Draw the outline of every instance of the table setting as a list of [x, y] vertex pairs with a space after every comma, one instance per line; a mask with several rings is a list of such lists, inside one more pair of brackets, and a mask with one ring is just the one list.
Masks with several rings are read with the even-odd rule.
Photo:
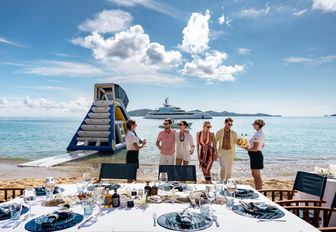
[[[251, 231], [266, 231], [272, 227], [273, 222], [280, 226], [272, 231], [285, 231], [290, 227], [294, 231], [318, 231], [307, 223], [299, 221], [296, 217], [263, 196], [249, 186], [243, 185], [237, 185], [234, 179], [228, 180], [226, 184], [215, 178], [214, 184], [196, 184], [180, 182], [169, 182], [164, 173], [156, 182], [126, 184], [104, 183], [91, 183], [87, 174], [79, 184], [57, 185], [53, 178], [46, 178], [46, 185], [52, 181], [54, 188], [45, 186], [48, 192], [45, 196], [39, 196], [34, 188], [25, 190], [23, 196], [16, 198], [9, 202], [0, 205], [0, 231], [73, 231], [77, 230], [88, 231], [197, 231], [205, 230], [220, 231], [224, 229], [231, 231], [241, 231], [243, 227], [249, 227]], [[8, 213], [9, 207], [17, 208], [19, 204], [22, 208], [20, 212]], [[56, 186], [64, 191], [55, 192]], [[55, 204], [47, 204], [51, 201]], [[288, 220], [294, 222], [288, 224]]]

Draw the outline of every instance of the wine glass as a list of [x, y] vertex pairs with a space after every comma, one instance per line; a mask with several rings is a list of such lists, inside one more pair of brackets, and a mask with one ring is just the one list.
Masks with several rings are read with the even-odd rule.
[[85, 186], [85, 190], [87, 188], [91, 180], [91, 173], [89, 172], [84, 172], [83, 174], [83, 178], [82, 178]]
[[230, 192], [233, 196], [234, 198], [235, 191], [236, 193], [237, 185], [236, 180], [234, 179], [228, 179], [227, 182], [227, 188], [228, 192]]
[[216, 197], [215, 194], [215, 189], [214, 185], [207, 185], [206, 188], [206, 195], [207, 197], [210, 201], [211, 204], [212, 202], [215, 198]]
[[161, 172], [159, 175], [159, 185], [166, 184], [168, 181], [168, 173], [166, 172]]
[[99, 211], [98, 215], [101, 216], [101, 207], [104, 202], [104, 194], [105, 192], [104, 187], [96, 187], [94, 190], [94, 199], [96, 203], [98, 206]]
[[33, 188], [28, 188], [30, 189], [25, 189], [23, 193], [23, 199], [25, 203], [29, 206], [29, 217], [31, 217], [32, 216], [31, 211], [31, 205], [36, 199], [36, 190]]
[[46, 178], [45, 179], [45, 185], [46, 199], [49, 200], [52, 198], [55, 186], [55, 181], [54, 177], [48, 177]]
[[219, 177], [219, 172], [216, 170], [212, 170], [211, 173], [211, 179], [214, 184], [218, 184], [216, 183], [218, 182], [220, 178]]

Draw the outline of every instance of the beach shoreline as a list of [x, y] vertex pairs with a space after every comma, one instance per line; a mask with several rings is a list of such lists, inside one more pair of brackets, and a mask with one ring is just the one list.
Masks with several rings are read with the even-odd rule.
[[[66, 163], [53, 167], [18, 167], [17, 165], [23, 161], [21, 160], [9, 160], [11, 159], [4, 160], [3, 158], [0, 164], [0, 187], [18, 187], [22, 188], [43, 186], [44, 178], [48, 176], [52, 176], [55, 177], [58, 184], [73, 184], [80, 181], [83, 173], [89, 171], [93, 177], [93, 181], [96, 181], [99, 174], [99, 165], [94, 159], [80, 160]], [[264, 177], [264, 182], [263, 189], [291, 189], [293, 182], [293, 176], [281, 176], [277, 177]], [[153, 182], [157, 181], [157, 170], [158, 166], [154, 164], [141, 164], [139, 169], [137, 182], [144, 183], [147, 181]], [[236, 178], [239, 184], [245, 184], [253, 186], [253, 180], [251, 176], [247, 177], [240, 176], [234, 173], [233, 177]], [[199, 170], [197, 170], [197, 175], [198, 183], [204, 183], [204, 178]]]

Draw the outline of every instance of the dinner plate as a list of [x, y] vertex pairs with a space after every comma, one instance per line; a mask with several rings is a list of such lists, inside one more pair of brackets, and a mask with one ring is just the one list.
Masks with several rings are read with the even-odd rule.
[[46, 215], [43, 215], [34, 219], [26, 223], [25, 228], [26, 230], [34, 232], [53, 231], [57, 231], [62, 230], [73, 227], [74, 226], [79, 223], [83, 220], [83, 215], [75, 213], [72, 213], [70, 217], [68, 219], [51, 223], [43, 223], [39, 222], [40, 219]]
[[96, 183], [98, 184], [94, 184], [87, 187], [88, 192], [89, 191], [93, 191], [95, 189], [93, 188], [100, 187], [105, 187], [103, 188], [107, 187], [111, 189], [110, 190], [118, 189], [122, 186], [118, 184], [108, 183]]
[[262, 202], [255, 202], [252, 204], [257, 205], [255, 206], [259, 208], [259, 210], [254, 209], [250, 209], [242, 206], [242, 204], [235, 205], [232, 207], [232, 211], [242, 216], [260, 219], [277, 219], [282, 217], [286, 214], [278, 208], [279, 207], [269, 205]]
[[181, 192], [186, 191], [191, 191], [191, 187], [184, 183], [178, 182], [167, 182], [169, 183], [162, 184], [158, 186], [159, 189], [165, 191], [170, 191], [172, 189], [176, 189]]
[[212, 220], [207, 219], [209, 218], [204, 218], [201, 214], [193, 212], [191, 212], [192, 216], [191, 224], [190, 228], [183, 228], [183, 227], [179, 221], [178, 223], [177, 216], [180, 214], [177, 212], [170, 212], [172, 213], [167, 213], [162, 215], [157, 218], [157, 223], [164, 228], [171, 230], [180, 231], [198, 231], [203, 230], [209, 228], [212, 224]]

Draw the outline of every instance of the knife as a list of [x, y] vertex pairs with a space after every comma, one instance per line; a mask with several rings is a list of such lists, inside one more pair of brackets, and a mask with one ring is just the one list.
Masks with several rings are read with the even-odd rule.
[[77, 228], [78, 229], [79, 229], [85, 224], [89, 221], [95, 216], [93, 215], [91, 216], [81, 223]]

